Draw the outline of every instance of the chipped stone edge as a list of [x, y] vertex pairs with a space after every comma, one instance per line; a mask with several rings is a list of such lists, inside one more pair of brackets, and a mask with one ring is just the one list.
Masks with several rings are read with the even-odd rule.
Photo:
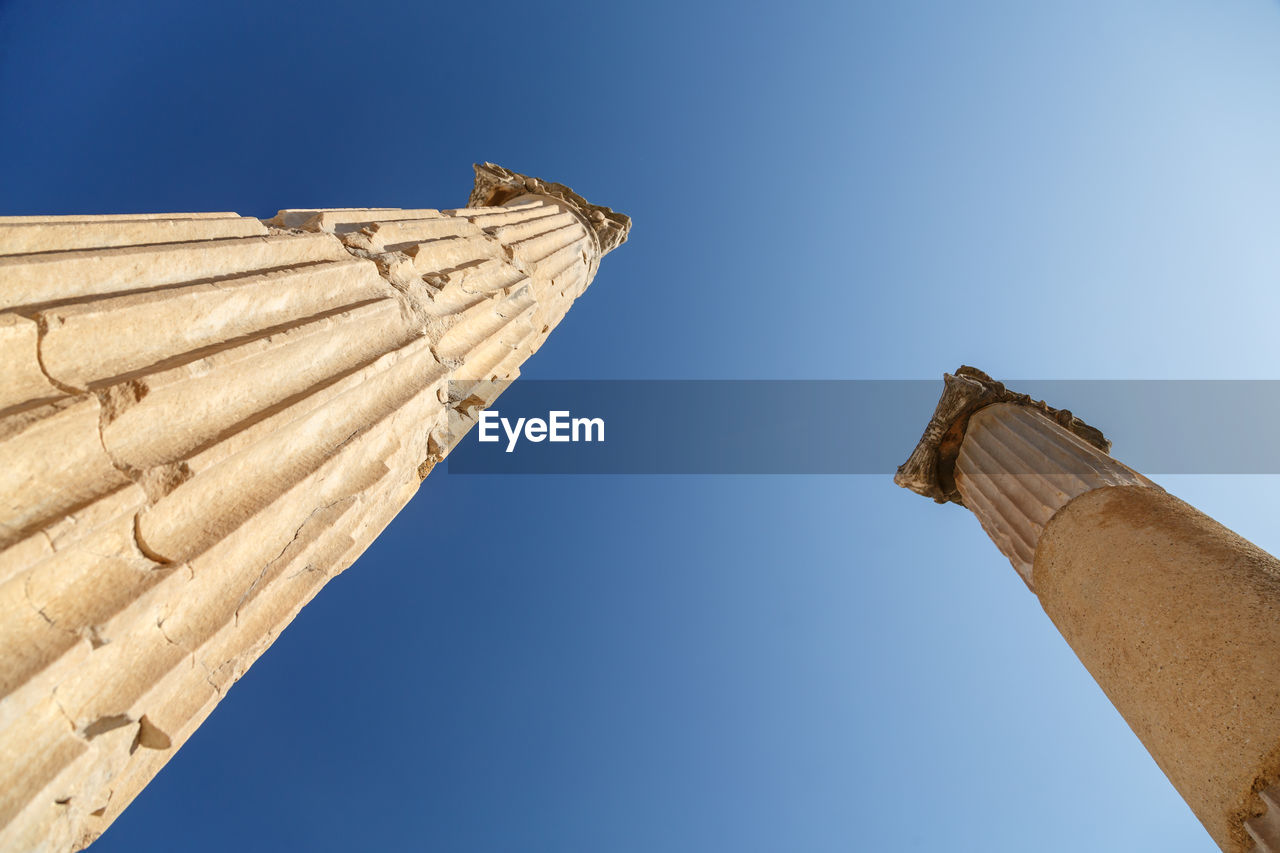
[[944, 389], [935, 410], [919, 442], [907, 460], [896, 471], [894, 483], [940, 503], [952, 502], [964, 506], [954, 481], [954, 466], [969, 418], [977, 410], [996, 403], [1011, 403], [1035, 409], [1089, 444], [1106, 453], [1110, 451], [1111, 443], [1100, 430], [1075, 417], [1069, 410], [1054, 408], [1025, 394], [1013, 392], [981, 370], [963, 364], [952, 374], [944, 374]]
[[490, 162], [475, 165], [475, 183], [466, 207], [499, 206], [508, 200], [522, 194], [544, 195], [557, 200], [574, 210], [596, 242], [600, 257], [627, 241], [632, 222], [630, 217], [606, 207], [592, 204], [563, 184], [545, 181], [509, 170]]

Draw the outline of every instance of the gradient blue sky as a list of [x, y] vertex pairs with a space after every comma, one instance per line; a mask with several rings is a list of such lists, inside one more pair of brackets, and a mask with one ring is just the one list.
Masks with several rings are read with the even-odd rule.
[[[559, 181], [636, 218], [632, 240], [604, 262], [599, 278], [524, 372], [530, 378], [930, 378], [968, 362], [1004, 378], [1276, 378], [1280, 185], [1280, 7], [1273, 2], [883, 3], [110, 3], [10, 0], [0, 6], [0, 214], [231, 210], [261, 217], [285, 206], [461, 206], [478, 159]], [[319, 595], [94, 849], [114, 850], [749, 851], [1212, 851], [1213, 844], [969, 514], [897, 490], [887, 477], [473, 477], [436, 475], [360, 561]], [[1274, 477], [1164, 477], [1170, 488], [1274, 553]], [[1079, 413], [1106, 428], [1106, 412]]]

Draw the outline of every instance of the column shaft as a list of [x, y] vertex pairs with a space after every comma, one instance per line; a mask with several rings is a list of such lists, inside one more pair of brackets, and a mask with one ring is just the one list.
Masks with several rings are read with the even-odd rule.
[[63, 850], [84, 846], [109, 825], [324, 583], [355, 560], [547, 336], [590, 283], [603, 254], [626, 238], [629, 219], [586, 202], [566, 189], [487, 165], [479, 168], [470, 207], [457, 210], [286, 210], [268, 222], [232, 214], [0, 219], [0, 355], [6, 367], [0, 383], [0, 848]]
[[1035, 590], [1049, 617], [1216, 841], [1226, 850], [1249, 850], [1253, 842], [1244, 823], [1263, 811], [1256, 792], [1280, 779], [1280, 561], [1163, 490], [1129, 485], [1090, 490], [1064, 505], [1047, 524], [1036, 551], [1034, 567]]
[[976, 369], [965, 367], [946, 377], [945, 391], [919, 445], [897, 474], [897, 483], [941, 502], [952, 501], [968, 507], [1039, 599], [1055, 625], [1219, 845], [1226, 851], [1280, 851], [1280, 562], [1108, 455], [1109, 444], [1099, 432], [1071, 415], [1012, 392]]

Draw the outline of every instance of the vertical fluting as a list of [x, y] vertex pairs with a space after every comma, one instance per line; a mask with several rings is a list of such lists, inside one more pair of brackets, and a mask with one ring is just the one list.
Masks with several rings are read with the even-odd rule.
[[320, 587], [358, 557], [553, 329], [590, 282], [603, 254], [625, 240], [629, 219], [585, 202], [566, 188], [488, 166], [479, 167], [470, 207], [456, 210], [286, 210], [269, 222], [228, 214], [0, 219], [0, 522], [0, 850], [69, 850], [89, 843], [119, 814]]
[[978, 518], [983, 528], [1029, 586], [1034, 588], [1033, 566], [1036, 547], [1043, 529], [1055, 512], [1079, 494], [1108, 485], [1137, 485], [1155, 487], [1149, 480], [1058, 425], [1036, 409], [1010, 403], [997, 403], [978, 410], [969, 418], [955, 466], [955, 484], [966, 505]]
[[1258, 793], [1265, 810], [1260, 814], [1247, 818], [1244, 823], [1247, 832], [1256, 845], [1259, 853], [1280, 853], [1280, 784], [1273, 784]]

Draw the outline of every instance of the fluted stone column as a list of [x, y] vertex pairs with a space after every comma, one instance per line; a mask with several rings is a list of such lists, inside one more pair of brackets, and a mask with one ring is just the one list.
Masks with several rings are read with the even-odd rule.
[[235, 682], [327, 580], [350, 565], [388, 523], [590, 284], [603, 256], [626, 239], [631, 221], [568, 190], [488, 164], [479, 167], [468, 208], [456, 210], [285, 210], [268, 222], [228, 213], [0, 218], [0, 760], [0, 850], [76, 850], [100, 834], [175, 752]]
[[943, 396], [919, 446], [898, 472], [896, 482], [923, 495], [967, 506], [1038, 598], [1047, 614], [1217, 843], [1226, 851], [1280, 850], [1280, 562], [1108, 455], [1109, 444], [1101, 433], [1071, 415], [1012, 392], [971, 367], [947, 376]]

